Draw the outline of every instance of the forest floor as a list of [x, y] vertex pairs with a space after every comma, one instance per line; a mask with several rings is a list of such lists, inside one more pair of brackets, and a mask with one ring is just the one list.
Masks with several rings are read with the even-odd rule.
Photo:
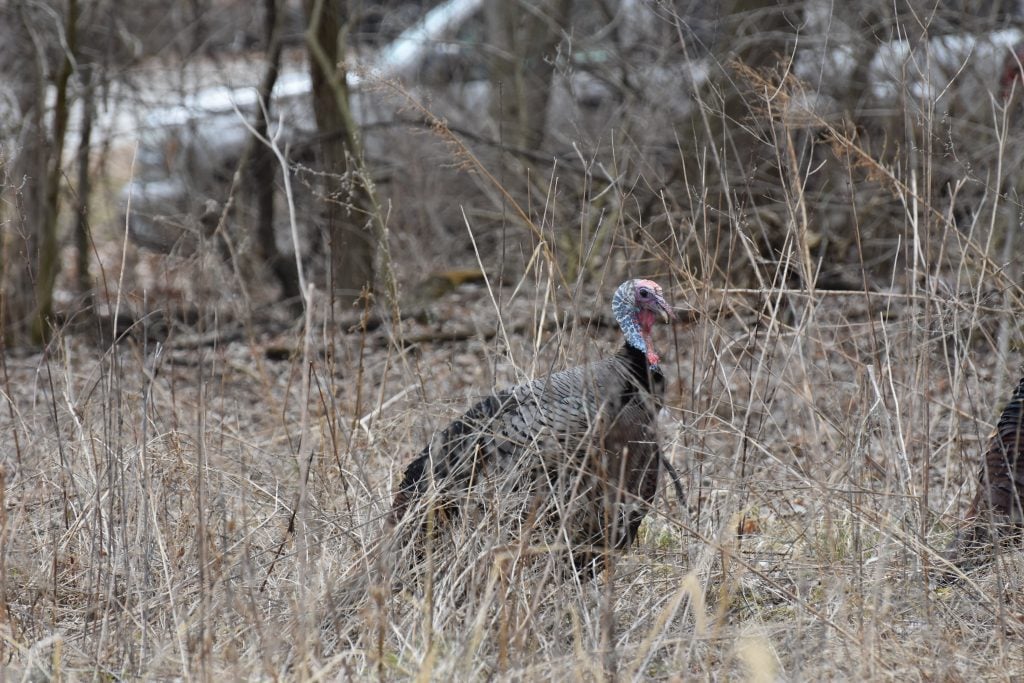
[[660, 436], [668, 458], [683, 476], [684, 501], [665, 484], [635, 546], [597, 579], [555, 577], [541, 549], [490, 544], [487, 524], [438, 549], [427, 570], [411, 576], [407, 558], [381, 541], [395, 480], [430, 435], [487, 390], [612, 353], [620, 340], [602, 305], [618, 282], [603, 281], [569, 292], [537, 277], [504, 287], [463, 284], [424, 304], [396, 330], [357, 313], [336, 316], [316, 305], [305, 326], [242, 316], [202, 316], [202, 328], [155, 323], [136, 311], [131, 334], [114, 346], [68, 327], [41, 353], [10, 352], [3, 358], [1, 584], [4, 663], [13, 673], [68, 678], [338, 679], [351, 677], [526, 680], [619, 678], [793, 680], [1010, 680], [1024, 676], [1024, 555], [1013, 551], [950, 586], [935, 581], [944, 549], [973, 492], [982, 450], [1020, 371], [1019, 324], [1007, 309], [984, 310], [948, 301], [936, 312], [909, 292], [720, 291], [662, 281], [671, 300], [695, 314], [655, 335], [670, 380]]

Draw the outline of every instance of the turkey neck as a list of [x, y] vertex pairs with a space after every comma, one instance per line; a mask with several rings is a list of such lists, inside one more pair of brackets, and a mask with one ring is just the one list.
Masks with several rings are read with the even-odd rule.
[[639, 350], [625, 342], [617, 354], [624, 363], [627, 369], [631, 380], [628, 384], [626, 391], [629, 396], [624, 398], [631, 398], [638, 388], [656, 396], [660, 396], [664, 388], [665, 379], [660, 367], [649, 365], [646, 353]]

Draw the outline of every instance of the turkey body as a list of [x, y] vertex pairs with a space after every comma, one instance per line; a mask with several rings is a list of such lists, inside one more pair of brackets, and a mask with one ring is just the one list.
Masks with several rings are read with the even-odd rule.
[[1024, 416], [1024, 378], [1022, 378], [1000, 416], [995, 433], [991, 438], [985, 454], [977, 484], [977, 491], [967, 514], [969, 526], [958, 534], [947, 553], [948, 557], [961, 567], [973, 567], [985, 563], [993, 557], [994, 544], [1003, 540], [1019, 542], [1024, 525]]
[[1019, 527], [1024, 524], [1024, 506], [1021, 501], [1024, 494], [1024, 379], [1021, 379], [1010, 400], [1000, 416], [996, 431], [991, 440], [978, 484], [978, 491], [972, 504], [970, 516], [977, 516], [991, 513], [1001, 517], [1004, 522]]
[[560, 538], [569, 544], [576, 569], [593, 572], [601, 567], [605, 551], [630, 546], [657, 492], [661, 463], [656, 421], [664, 388], [664, 375], [645, 352], [625, 343], [613, 357], [546, 376], [488, 396], [435, 436], [405, 470], [392, 506], [392, 520], [396, 523], [414, 510], [422, 517], [432, 508], [449, 521], [477, 503], [515, 496], [526, 503], [518, 507], [519, 525], [528, 520], [555, 523]]

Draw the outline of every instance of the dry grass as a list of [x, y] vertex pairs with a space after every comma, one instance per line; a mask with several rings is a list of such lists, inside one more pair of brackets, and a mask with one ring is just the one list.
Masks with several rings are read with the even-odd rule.
[[[59, 338], [45, 355], [6, 357], [3, 572], [7, 611], [4, 641], [14, 672], [37, 668], [55, 677], [338, 678], [603, 678], [614, 670], [620, 678], [1005, 678], [1024, 671], [1023, 557], [1013, 553], [960, 586], [937, 588], [929, 581], [967, 492], [984, 438], [1015, 376], [1013, 363], [981, 349], [953, 362], [914, 298], [799, 292], [717, 293], [735, 315], [721, 315], [677, 284], [672, 293], [703, 308], [701, 321], [660, 335], [672, 381], [663, 444], [688, 484], [686, 502], [665, 493], [634, 549], [597, 580], [579, 582], [553, 576], [542, 550], [494, 541], [500, 519], [457, 531], [454, 546], [437, 548], [427, 569], [412, 576], [407, 558], [379, 546], [393, 478], [430, 432], [485, 388], [611, 349], [617, 332], [601, 328], [509, 335], [510, 347], [477, 339], [418, 347], [401, 356], [380, 332], [341, 334], [323, 325], [285, 337], [298, 352], [291, 361], [268, 361], [263, 337], [198, 351], [124, 344], [104, 352], [75, 338]], [[437, 305], [438, 326], [493, 329], [496, 316], [484, 290], [465, 287]], [[556, 306], [533, 286], [504, 293], [504, 322], [550, 316]], [[999, 325], [1016, 325], [1009, 308], [994, 308]]]
[[[796, 159], [800, 130], [768, 111], [779, 160], [780, 211], [773, 260], [762, 257], [739, 190], [726, 186], [713, 198], [700, 187], [664, 199], [664, 215], [654, 227], [633, 214], [626, 172], [591, 191], [613, 208], [571, 230], [544, 221], [556, 191], [538, 208], [519, 211], [509, 231], [527, 266], [522, 281], [461, 286], [403, 323], [404, 349], [387, 330], [345, 325], [319, 300], [301, 328], [271, 332], [252, 322], [253, 299], [232, 296], [232, 271], [192, 278], [148, 307], [174, 309], [180, 297], [203, 310], [204, 333], [222, 332], [217, 315], [248, 321], [236, 341], [196, 345], [180, 332], [162, 344], [127, 341], [109, 348], [60, 332], [43, 354], [3, 356], [0, 465], [3, 473], [0, 567], [3, 662], [15, 676], [66, 678], [538, 680], [562, 679], [937, 680], [1018, 679], [1024, 675], [1024, 554], [1013, 552], [951, 587], [934, 582], [944, 548], [971, 494], [985, 440], [1021, 369], [1021, 262], [997, 222], [997, 193], [985, 196], [970, 226], [953, 225], [952, 210], [914, 188], [915, 171], [882, 164], [858, 140], [831, 126], [819, 148], [836, 148], [830, 168], [871, 188], [871, 201], [903, 215], [890, 226], [890, 260], [866, 263], [860, 224], [846, 226], [866, 292], [789, 287], [791, 273], [813, 282], [815, 232], [805, 193], [814, 157]], [[498, 507], [429, 552], [422, 568], [388, 542], [384, 521], [396, 477], [429, 436], [483, 392], [611, 352], [619, 333], [593, 322], [622, 276], [641, 274], [656, 277], [676, 303], [696, 309], [697, 321], [656, 332], [669, 382], [662, 445], [684, 478], [686, 501], [663, 492], [635, 547], [592, 581], [559, 575], [549, 549], [516, 541]], [[852, 191], [850, 216], [867, 209]], [[416, 281], [397, 264], [401, 282]]]

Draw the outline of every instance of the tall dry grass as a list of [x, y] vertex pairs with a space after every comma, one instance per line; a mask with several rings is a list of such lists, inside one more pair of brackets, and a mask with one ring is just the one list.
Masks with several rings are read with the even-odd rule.
[[[1019, 222], [1000, 228], [1003, 169], [967, 224], [954, 222], [954, 200], [919, 189], [933, 156], [899, 167], [840, 125], [799, 111], [796, 87], [752, 72], [744, 76], [766, 96], [759, 104], [776, 151], [781, 200], [772, 222], [749, 207], [721, 164], [705, 158], [702, 180], [669, 198], [656, 224], [635, 208], [635, 187], [625, 173], [591, 181], [616, 210], [582, 217], [570, 240], [545, 208], [511, 210], [509, 230], [526, 254], [524, 272], [499, 279], [486, 253], [479, 256], [488, 286], [463, 287], [401, 323], [403, 335], [339, 315], [313, 290], [303, 326], [264, 328], [230, 308], [251, 306], [230, 268], [191, 284], [204, 294], [200, 333], [179, 329], [163, 343], [136, 337], [100, 346], [64, 329], [43, 352], [3, 354], [0, 642], [7, 674], [13, 678], [362, 679], [638, 680], [1008, 679], [1024, 676], [1024, 555], [1012, 551], [954, 585], [939, 585], [940, 554], [971, 494], [984, 441], [1021, 370], [1022, 261], [1012, 241]], [[657, 332], [670, 382], [661, 442], [683, 477], [685, 501], [666, 490], [642, 528], [639, 543], [597, 578], [566, 577], [544, 547], [518, 542], [499, 506], [472, 526], [458, 526], [418, 564], [389, 538], [384, 522], [396, 477], [429, 436], [483, 392], [611, 352], [619, 334], [599, 321], [620, 278], [640, 274], [658, 278], [676, 304], [694, 309], [694, 321]], [[833, 154], [829, 169], [867, 191], [845, 193], [854, 290], [816, 286], [821, 266], [811, 170], [816, 153]], [[884, 235], [857, 222], [879, 203], [896, 212]], [[769, 222], [777, 228], [766, 255], [761, 232]], [[1014, 141], [1003, 134], [998, 160]], [[178, 306], [155, 298], [148, 308]]]

